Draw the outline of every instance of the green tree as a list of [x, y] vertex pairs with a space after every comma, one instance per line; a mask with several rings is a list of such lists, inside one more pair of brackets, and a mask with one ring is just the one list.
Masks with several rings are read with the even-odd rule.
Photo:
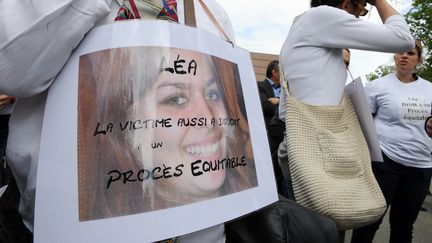
[[372, 81], [376, 79], [384, 76], [390, 73], [395, 72], [395, 66], [393, 65], [380, 65], [374, 72], [366, 75], [366, 77], [368, 81]]
[[423, 65], [420, 66], [418, 70], [418, 74], [422, 77], [432, 82], [432, 18], [432, 0], [412, 0], [412, 9], [405, 14], [405, 17], [411, 29], [413, 34], [417, 37], [421, 39], [424, 49], [424, 55], [423, 53], [424, 60]]
[[[423, 57], [423, 64], [418, 67], [417, 73], [423, 78], [432, 82], [432, 14], [432, 0], [412, 0], [412, 8], [404, 15], [409, 25], [414, 36], [421, 39], [424, 48]], [[391, 72], [395, 71], [394, 65], [385, 65], [385, 64], [378, 67], [375, 71], [371, 73], [366, 75], [366, 78], [371, 81], [386, 75]]]

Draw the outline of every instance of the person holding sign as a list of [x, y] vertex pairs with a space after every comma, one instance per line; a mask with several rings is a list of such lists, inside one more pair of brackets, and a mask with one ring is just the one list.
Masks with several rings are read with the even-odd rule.
[[[422, 63], [422, 44], [417, 39], [415, 48], [406, 52], [396, 53], [394, 56], [396, 72], [368, 83], [365, 89], [368, 99], [370, 108], [373, 114], [381, 148], [383, 153], [384, 163], [373, 162], [373, 171], [384, 195], [388, 206], [391, 205], [390, 214], [390, 242], [411, 242], [413, 226], [429, 189], [432, 173], [432, 140], [424, 130], [426, 118], [431, 115], [432, 93], [432, 84], [415, 74], [416, 66]], [[352, 242], [371, 242], [382, 220], [381, 218], [378, 222], [353, 231]]]
[[[243, 112], [245, 107], [236, 65], [222, 59], [201, 53], [186, 50], [164, 47], [131, 47], [105, 50], [85, 55], [80, 58], [79, 100], [78, 151], [83, 151], [78, 154], [80, 202], [80, 221], [89, 220], [168, 208], [192, 203], [229, 194], [254, 187], [257, 183], [248, 123]], [[135, 205], [125, 209], [124, 205]]]

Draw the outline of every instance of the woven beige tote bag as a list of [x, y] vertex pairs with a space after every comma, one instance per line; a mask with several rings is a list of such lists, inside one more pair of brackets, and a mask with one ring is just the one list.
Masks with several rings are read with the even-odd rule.
[[296, 200], [299, 204], [328, 216], [336, 222], [339, 230], [345, 230], [360, 227], [371, 223], [379, 219], [384, 213], [386, 209], [386, 203], [379, 186], [372, 172], [368, 147], [352, 104], [350, 98], [345, 95], [341, 104], [337, 106], [314, 106], [303, 103], [290, 95], [284, 81], [283, 83], [286, 95], [286, 111], [285, 115], [286, 125], [286, 139], [288, 154], [289, 166]]

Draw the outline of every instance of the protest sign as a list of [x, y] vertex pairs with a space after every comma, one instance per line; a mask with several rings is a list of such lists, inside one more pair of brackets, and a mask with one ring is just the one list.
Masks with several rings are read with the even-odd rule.
[[99, 27], [92, 30], [74, 53], [49, 90], [43, 126], [37, 182], [35, 225], [35, 242], [147, 242], [165, 239], [210, 227], [230, 220], [265, 206], [277, 200], [272, 164], [255, 80], [249, 53], [211, 34], [193, 28], [161, 21], [127, 21]]
[[382, 152], [381, 151], [377, 133], [371, 112], [368, 103], [363, 84], [360, 77], [358, 77], [347, 85], [346, 84], [345, 90], [346, 94], [350, 97], [357, 115], [364, 136], [368, 145], [371, 161], [378, 162], [383, 162]]

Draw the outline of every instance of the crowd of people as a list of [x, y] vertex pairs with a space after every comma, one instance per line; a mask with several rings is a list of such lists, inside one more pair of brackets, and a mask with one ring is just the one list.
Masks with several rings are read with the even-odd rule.
[[[337, 106], [343, 99], [349, 63], [349, 49], [394, 53], [396, 72], [369, 83], [366, 87], [366, 93], [385, 162], [371, 161], [374, 175], [390, 209], [390, 242], [412, 242], [413, 227], [429, 188], [432, 175], [432, 83], [416, 75], [416, 67], [422, 63], [423, 50], [420, 40], [414, 39], [404, 18], [385, 0], [311, 0], [311, 9], [296, 18], [280, 51], [280, 60], [273, 60], [268, 64], [265, 80], [257, 82], [278, 191], [283, 196], [295, 200], [291, 182], [287, 147], [284, 136], [291, 131], [285, 130], [286, 96], [282, 83], [288, 84], [290, 96], [306, 104], [314, 106]], [[231, 116], [240, 117], [243, 122], [233, 131], [210, 127], [177, 129], [174, 137], [160, 129], [129, 139], [118, 133], [114, 142], [101, 140], [95, 145], [91, 145], [94, 151], [78, 163], [91, 169], [100, 169], [100, 165], [88, 165], [89, 161], [106, 161], [106, 155], [119, 160], [114, 162], [118, 167], [142, 169], [148, 165], [135, 162], [163, 157], [167, 154], [126, 152], [122, 147], [135, 147], [152, 138], [170, 137], [171, 161], [186, 158], [203, 159], [209, 152], [216, 159], [242, 151], [250, 165], [261, 162], [253, 159], [250, 137], [242, 94], [233, 91], [240, 79], [232, 64], [215, 57], [169, 48], [121, 48], [111, 51], [101, 52], [83, 57], [82, 63], [88, 71], [81, 80], [105, 90], [100, 97], [87, 88], [86, 97], [94, 97], [92, 103], [102, 108], [107, 100], [119, 98], [118, 105], [105, 109], [85, 106], [81, 108], [81, 122], [93, 119], [90, 110], [103, 117], [115, 113], [126, 119], [137, 115], [175, 116], [180, 112], [187, 112], [193, 117]], [[0, 157], [5, 156], [21, 201], [15, 207], [23, 224], [20, 232], [33, 232], [37, 168], [43, 116], [49, 88], [75, 49], [93, 27], [129, 19], [156, 19], [182, 24], [186, 22], [184, 3], [190, 0], [155, 0], [149, 1], [127, 0], [98, 0], [36, 1], [0, 1], [1, 36], [0, 55], [7, 57], [0, 60]], [[95, 188], [84, 188], [82, 194], [86, 201], [81, 218], [89, 220], [181, 205], [240, 191], [257, 185], [257, 178], [252, 167], [232, 173], [218, 172], [197, 182], [186, 176], [169, 184], [145, 184], [131, 189], [133, 194], [154, 198], [151, 204], [143, 205], [133, 201], [128, 208], [117, 193], [110, 194], [102, 193], [99, 179], [95, 170], [87, 170], [78, 177], [94, 179]], [[224, 9], [214, 0], [193, 0], [197, 28], [218, 35], [234, 44], [235, 39], [231, 23]], [[152, 68], [141, 56], [156, 56], [169, 52], [172, 59], [180, 55], [202, 62], [202, 68], [196, 77], [174, 79], [169, 73], [160, 74], [159, 66]], [[183, 242], [229, 242], [223, 223], [209, 228], [171, 239]], [[382, 219], [353, 231], [351, 242], [372, 242]], [[360, 19], [367, 13], [366, 4], [374, 5], [381, 18], [383, 24], [374, 24]], [[112, 60], [123, 59], [149, 67], [149, 72], [131, 71]], [[6, 242], [18, 242], [17, 231], [8, 234], [7, 230], [1, 230], [0, 238]], [[177, 194], [176, 200], [159, 189], [162, 185]], [[204, 134], [208, 139], [197, 145], [194, 139]], [[0, 209], [0, 228], [8, 229], [7, 223], [1, 221], [3, 209]], [[92, 72], [97, 66], [106, 68], [102, 73]], [[150, 80], [142, 86], [134, 85], [138, 80]], [[25, 15], [8, 13], [18, 13], [31, 4]], [[340, 232], [339, 242], [344, 242], [344, 233]], [[98, 149], [110, 151], [102, 156]], [[22, 242], [31, 242], [31, 238], [21, 238]], [[132, 72], [137, 80], [128, 77]], [[127, 87], [140, 87], [134, 91]], [[179, 145], [190, 149], [178, 149]], [[0, 172], [0, 183], [4, 180]], [[329, 234], [339, 233], [329, 230]], [[4, 200], [5, 192], [0, 199]]]
[[[337, 105], [341, 102], [347, 75], [346, 68], [349, 64], [348, 51], [343, 55], [343, 50], [356, 49], [395, 53], [396, 73], [370, 83], [366, 89], [370, 107], [373, 114], [385, 163], [372, 162], [374, 173], [386, 199], [388, 205], [392, 205], [390, 220], [391, 228], [391, 242], [411, 242], [413, 226], [430, 185], [432, 162], [431, 157], [432, 145], [429, 126], [430, 126], [431, 83], [422, 79], [415, 74], [415, 67], [421, 63], [422, 45], [417, 41], [414, 49], [414, 40], [403, 18], [385, 1], [311, 1], [312, 9], [297, 17], [282, 48], [280, 57], [284, 80], [288, 83], [290, 95], [307, 104], [319, 106]], [[367, 226], [354, 230], [352, 242], [372, 242], [374, 235], [382, 220], [382, 217], [379, 221]], [[365, 14], [366, 3], [375, 5], [384, 25], [371, 24], [358, 18]], [[281, 142], [278, 153], [279, 165], [289, 164], [286, 144]], [[284, 122], [285, 106], [284, 89], [280, 97], [278, 117]], [[274, 155], [273, 144], [283, 140], [272, 139], [272, 131], [267, 127], [269, 131], [270, 147]], [[275, 175], [280, 168], [275, 168]]]

